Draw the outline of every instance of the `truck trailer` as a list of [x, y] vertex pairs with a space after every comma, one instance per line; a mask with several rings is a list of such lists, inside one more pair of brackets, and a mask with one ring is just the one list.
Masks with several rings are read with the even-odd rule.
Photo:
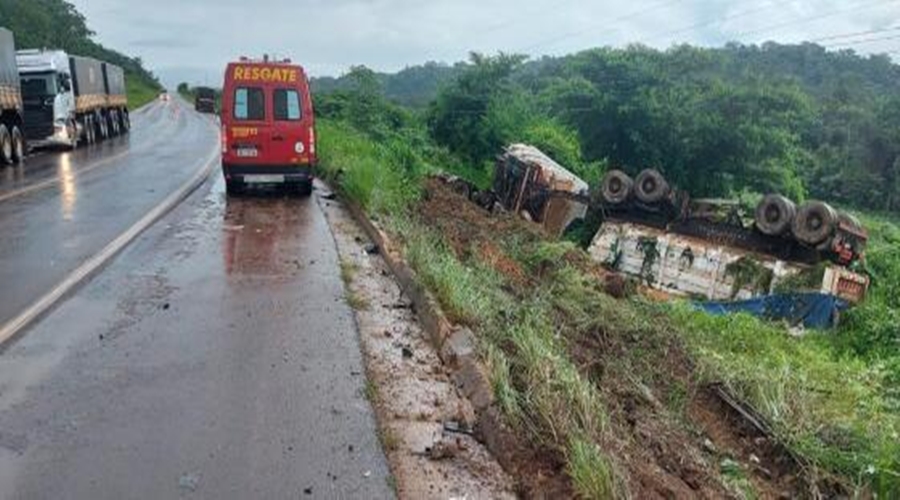
[[16, 62], [16, 55], [13, 34], [5, 28], [0, 28], [0, 164], [11, 164], [21, 162], [25, 154], [25, 141], [23, 129], [24, 113], [19, 77]]
[[120, 67], [88, 57], [74, 56], [58, 50], [24, 50], [17, 53], [17, 61], [25, 109], [25, 136], [34, 146], [64, 146], [74, 150], [80, 143], [92, 144], [114, 136], [127, 133], [130, 128], [124, 73]]
[[638, 278], [649, 286], [668, 295], [683, 296], [706, 302], [702, 307], [711, 312], [743, 311], [818, 327], [832, 326], [837, 320], [839, 311], [864, 301], [871, 280], [863, 271], [868, 232], [857, 219], [820, 201], [809, 201], [799, 206], [779, 194], [769, 194], [761, 199], [752, 215], [735, 200], [693, 199], [688, 193], [672, 188], [659, 171], [646, 169], [633, 179], [624, 172], [614, 170], [607, 173], [600, 188], [600, 207], [604, 220], [589, 249], [593, 259], [609, 268]]

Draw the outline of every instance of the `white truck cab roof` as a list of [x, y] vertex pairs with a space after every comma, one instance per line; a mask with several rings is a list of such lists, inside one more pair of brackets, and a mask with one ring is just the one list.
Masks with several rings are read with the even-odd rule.
[[70, 69], [69, 56], [66, 52], [59, 50], [50, 50], [31, 49], [17, 51], [16, 57], [18, 69], [20, 74], [47, 72], [52, 72], [70, 74]]

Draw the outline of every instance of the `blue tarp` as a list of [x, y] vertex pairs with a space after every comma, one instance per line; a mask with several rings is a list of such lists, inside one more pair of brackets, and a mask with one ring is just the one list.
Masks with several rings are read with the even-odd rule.
[[849, 303], [832, 295], [817, 293], [799, 293], [793, 294], [770, 295], [742, 301], [726, 302], [706, 302], [694, 304], [700, 309], [715, 315], [722, 315], [743, 312], [771, 320], [786, 320], [792, 325], [803, 324], [805, 328], [826, 329], [836, 326], [839, 313], [849, 307]]

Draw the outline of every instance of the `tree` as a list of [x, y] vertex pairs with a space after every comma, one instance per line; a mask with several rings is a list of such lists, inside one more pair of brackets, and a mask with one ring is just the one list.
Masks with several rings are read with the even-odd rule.
[[[503, 131], [497, 127], [497, 120], [502, 120], [502, 115], [508, 108], [501, 98], [514, 91], [510, 76], [526, 60], [525, 56], [500, 53], [493, 57], [472, 52], [470, 56], [470, 65], [456, 80], [441, 91], [428, 111], [428, 123], [430, 131], [435, 140], [474, 164], [479, 164], [497, 154], [505, 139]], [[493, 105], [493, 112], [489, 115]]]

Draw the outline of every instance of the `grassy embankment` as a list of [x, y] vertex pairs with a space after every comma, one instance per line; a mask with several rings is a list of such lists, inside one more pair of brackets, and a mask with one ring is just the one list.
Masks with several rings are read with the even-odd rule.
[[[321, 120], [319, 128], [322, 166], [348, 197], [355, 199], [404, 244], [407, 258], [453, 320], [471, 327], [478, 334], [482, 356], [491, 370], [495, 393], [509, 423], [540, 447], [560, 457], [577, 493], [588, 498], [622, 497], [634, 492], [636, 466], [626, 457], [644, 444], [623, 421], [622, 392], [653, 403], [651, 424], [675, 428], [688, 437], [693, 434], [687, 411], [691, 397], [707, 383], [720, 383], [766, 418], [779, 440], [802, 459], [805, 473], [813, 482], [826, 475], [851, 492], [875, 491], [888, 496], [900, 494], [900, 398], [896, 389], [900, 371], [895, 343], [900, 256], [897, 251], [898, 228], [886, 220], [878, 223], [869, 264], [877, 278], [870, 302], [850, 315], [844, 327], [833, 335], [812, 333], [801, 339], [789, 337], [784, 328], [745, 316], [717, 318], [694, 312], [684, 306], [652, 304], [640, 298], [615, 299], [602, 292], [583, 252], [570, 244], [549, 242], [524, 230], [490, 235], [499, 252], [513, 261], [502, 265], [475, 245], [463, 249], [441, 225], [420, 213], [424, 175], [442, 169], [460, 171], [446, 155], [398, 136], [373, 138], [340, 121]], [[754, 495], [729, 467], [715, 478], [739, 494]], [[671, 360], [683, 362], [681, 370]], [[500, 272], [503, 267], [520, 271]]]
[[149, 82], [135, 75], [126, 75], [126, 89], [128, 100], [130, 110], [136, 110], [157, 98], [160, 92], [160, 87], [153, 82]]

